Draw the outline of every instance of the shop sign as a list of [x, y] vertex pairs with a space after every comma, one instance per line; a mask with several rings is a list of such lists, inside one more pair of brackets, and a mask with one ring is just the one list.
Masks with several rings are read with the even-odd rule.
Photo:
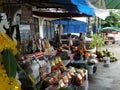
[[32, 23], [32, 6], [28, 4], [25, 4], [21, 6], [21, 23], [26, 23], [27, 24]]

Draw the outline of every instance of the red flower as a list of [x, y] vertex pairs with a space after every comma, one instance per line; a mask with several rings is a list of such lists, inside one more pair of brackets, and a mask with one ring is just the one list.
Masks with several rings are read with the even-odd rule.
[[80, 49], [79, 52], [81, 55], [83, 53], [83, 49]]
[[86, 52], [85, 51], [84, 56], [85, 58], [89, 56], [90, 55]]

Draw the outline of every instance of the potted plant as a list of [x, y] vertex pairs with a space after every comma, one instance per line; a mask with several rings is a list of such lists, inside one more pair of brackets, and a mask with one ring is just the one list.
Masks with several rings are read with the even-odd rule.
[[100, 50], [100, 46], [101, 48], [104, 44], [104, 41], [102, 37], [101, 38], [101, 34], [93, 34], [92, 36], [92, 40], [90, 44], [90, 48], [95, 48], [96, 49], [95, 53], [96, 53], [98, 59], [101, 59], [102, 57], [102, 52]]
[[92, 40], [90, 44], [90, 48], [96, 48], [96, 51], [99, 47], [103, 46], [104, 42], [104, 41], [100, 34], [93, 34], [92, 36]]
[[89, 57], [89, 53], [86, 51], [84, 51], [83, 58], [84, 61], [88, 59]]

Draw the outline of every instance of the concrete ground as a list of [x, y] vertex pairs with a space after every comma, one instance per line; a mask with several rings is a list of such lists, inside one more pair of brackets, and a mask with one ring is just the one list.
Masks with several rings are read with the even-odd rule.
[[87, 90], [120, 90], [120, 45], [118, 44], [114, 44], [110, 45], [106, 45], [101, 49], [107, 49], [114, 53], [114, 54], [118, 59], [119, 60], [115, 62], [111, 62], [110, 66], [109, 67], [105, 67], [103, 66], [103, 62], [99, 62], [98, 64], [96, 73], [89, 77], [89, 89]]

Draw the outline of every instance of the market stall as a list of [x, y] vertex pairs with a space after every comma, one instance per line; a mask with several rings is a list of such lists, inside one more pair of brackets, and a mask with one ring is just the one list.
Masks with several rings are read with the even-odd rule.
[[[87, 64], [88, 66], [89, 53], [83, 50], [80, 50], [76, 48], [73, 46], [71, 47], [71, 51], [67, 46], [55, 48], [55, 49], [52, 47], [46, 39], [42, 39], [38, 37], [37, 36], [33, 38], [33, 43], [35, 47], [34, 46], [33, 51], [34, 52], [30, 53], [28, 48], [26, 47], [24, 47], [24, 48], [26, 52], [21, 54], [21, 52], [19, 51], [21, 48], [16, 47], [20, 45], [15, 38], [16, 33], [13, 33], [12, 37], [10, 37], [6, 34], [5, 30], [2, 25], [2, 27], [0, 31], [0, 41], [4, 41], [3, 42], [0, 46], [1, 46], [0, 52], [1, 50], [1, 58], [2, 56], [0, 63], [1, 70], [3, 77], [0, 78], [1, 82], [3, 82], [3, 79], [4, 75], [8, 77], [4, 80], [9, 81], [4, 83], [6, 87], [4, 87], [7, 88], [15, 88], [12, 90], [19, 90], [23, 89], [32, 90], [43, 90], [47, 89], [52, 86], [57, 89], [64, 88], [74, 88], [81, 88], [83, 87], [88, 88], [88, 83], [87, 79], [89, 72], [86, 66]], [[77, 52], [79, 58], [78, 59], [74, 58], [74, 57]], [[2, 86], [0, 88], [3, 88], [0, 90], [7, 90]], [[66, 57], [67, 64], [66, 63], [64, 60], [65, 60]], [[86, 81], [87, 85], [83, 83]], [[28, 46], [31, 47], [30, 43]], [[6, 23], [8, 23], [7, 20]], [[41, 42], [38, 41], [41, 40]], [[77, 65], [78, 67], [75, 66]], [[11, 86], [9, 87], [6, 86]], [[84, 64], [84, 68], [83, 66]], [[5, 70], [5, 74], [4, 72]]]

